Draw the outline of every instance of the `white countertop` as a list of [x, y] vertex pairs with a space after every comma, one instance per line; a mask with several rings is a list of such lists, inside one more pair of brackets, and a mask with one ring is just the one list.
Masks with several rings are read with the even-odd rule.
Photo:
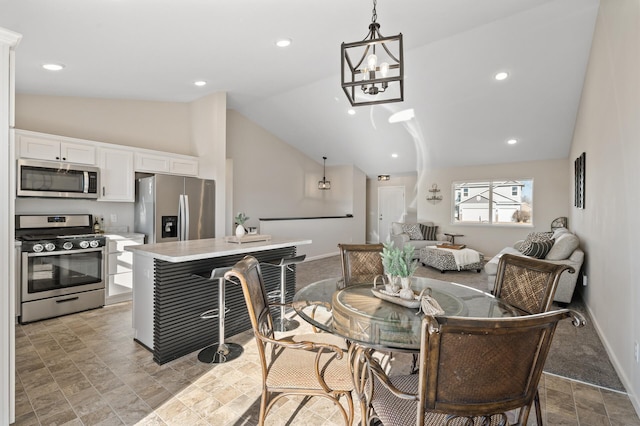
[[311, 244], [312, 240], [298, 239], [274, 238], [264, 241], [241, 243], [242, 244], [226, 242], [224, 238], [215, 238], [211, 239], [206, 239], [150, 244], [127, 246], [125, 250], [134, 252], [136, 254], [170, 262], [182, 262], [205, 259], [224, 256], [262, 251], [307, 244]]

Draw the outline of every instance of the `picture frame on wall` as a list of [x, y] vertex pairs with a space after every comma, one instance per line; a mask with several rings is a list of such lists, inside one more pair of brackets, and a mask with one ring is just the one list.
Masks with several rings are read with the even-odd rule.
[[586, 154], [584, 151], [574, 162], [574, 182], [575, 186], [574, 191], [574, 206], [581, 209], [585, 209], [585, 185], [586, 163]]

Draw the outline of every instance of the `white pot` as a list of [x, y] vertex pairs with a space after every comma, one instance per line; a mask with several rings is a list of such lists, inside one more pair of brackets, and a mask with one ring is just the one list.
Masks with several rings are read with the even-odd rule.
[[399, 297], [404, 299], [411, 300], [415, 298], [415, 294], [411, 288], [411, 277], [401, 277], [400, 279], [402, 288], [399, 293]]
[[236, 228], [235, 233], [236, 237], [241, 238], [239, 237], [243, 237], [246, 233], [246, 231], [243, 225], [239, 224]]

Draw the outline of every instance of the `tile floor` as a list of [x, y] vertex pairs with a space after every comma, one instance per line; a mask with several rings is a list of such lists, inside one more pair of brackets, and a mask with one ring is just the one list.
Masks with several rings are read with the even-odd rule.
[[[131, 327], [131, 304], [127, 302], [95, 310], [29, 324], [16, 326], [16, 366], [17, 372], [16, 425], [227, 425], [256, 425], [259, 410], [260, 372], [254, 340], [248, 331], [228, 340], [244, 345], [245, 350], [241, 357], [227, 364], [207, 365], [198, 362], [197, 352], [161, 366], [154, 363], [150, 352], [133, 341]], [[627, 395], [545, 374], [541, 382], [541, 395], [545, 425], [640, 425], [639, 420]], [[342, 425], [342, 420], [334, 406], [319, 397], [306, 401], [291, 399], [278, 405], [267, 418], [267, 425]]]

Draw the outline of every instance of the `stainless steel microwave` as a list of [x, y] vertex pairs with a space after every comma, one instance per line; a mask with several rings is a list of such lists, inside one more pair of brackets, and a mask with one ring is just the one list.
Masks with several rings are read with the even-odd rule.
[[17, 165], [17, 197], [41, 197], [97, 199], [99, 184], [99, 168], [91, 166], [77, 164], [24, 159], [19, 159]]

